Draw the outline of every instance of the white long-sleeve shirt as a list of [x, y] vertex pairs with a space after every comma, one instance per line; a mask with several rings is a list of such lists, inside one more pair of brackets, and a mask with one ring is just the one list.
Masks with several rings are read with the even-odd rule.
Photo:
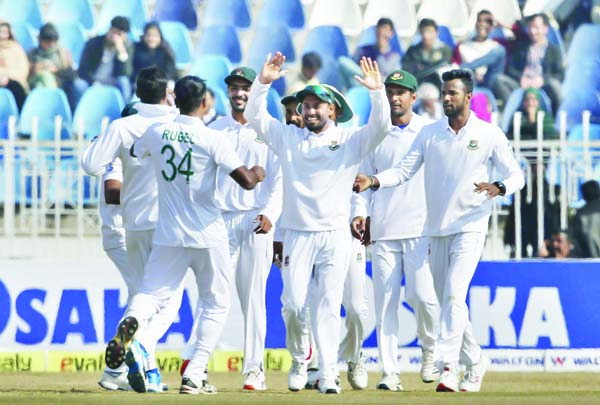
[[372, 108], [368, 124], [360, 128], [339, 128], [329, 122], [326, 130], [319, 134], [291, 125], [286, 125], [271, 117], [267, 111], [267, 96], [269, 85], [264, 85], [257, 80], [253, 83], [245, 112], [245, 116], [250, 125], [279, 157], [283, 178], [283, 210], [280, 223], [281, 228], [299, 231], [324, 231], [344, 229], [349, 226], [348, 220], [350, 213], [351, 189], [361, 161], [368, 154], [382, 141], [391, 128], [390, 111], [388, 102], [383, 89], [370, 92]]
[[[353, 193], [353, 216], [370, 216], [370, 233], [372, 241], [383, 240], [397, 240], [424, 236], [427, 211], [426, 208], [424, 178], [424, 170], [420, 168], [410, 180], [398, 187], [386, 189], [376, 192]], [[434, 122], [413, 112], [409, 124], [403, 128], [395, 126], [379, 146], [367, 156], [361, 165], [361, 172], [370, 175], [377, 174], [395, 166], [399, 163], [409, 150], [413, 142], [423, 127]]]
[[211, 129], [218, 130], [227, 138], [242, 161], [249, 168], [257, 164], [265, 169], [266, 176], [263, 182], [259, 183], [253, 190], [244, 190], [226, 173], [220, 170], [217, 178], [216, 199], [217, 203], [224, 213], [254, 210], [260, 210], [260, 214], [265, 215], [275, 225], [282, 211], [282, 191], [281, 170], [278, 158], [268, 147], [252, 128], [247, 125], [243, 125], [236, 121], [230, 113], [209, 125]]
[[112, 122], [106, 133], [100, 136], [86, 148], [83, 154], [81, 163], [84, 171], [90, 175], [98, 176], [103, 174], [106, 166], [117, 158], [121, 160], [123, 168], [123, 183], [121, 193], [121, 209], [125, 229], [129, 231], [141, 231], [155, 229], [157, 219], [157, 188], [155, 176], [148, 164], [130, 156], [129, 150], [134, 142], [141, 137], [151, 124], [171, 122], [178, 114], [178, 109], [168, 106], [137, 103], [136, 107], [138, 113]]
[[[485, 192], [474, 193], [475, 183], [502, 181], [506, 187], [506, 195], [512, 194], [524, 186], [524, 177], [507, 138], [498, 127], [481, 120], [472, 111], [465, 126], [456, 134], [449, 125], [447, 117], [423, 128], [416, 138], [410, 150], [398, 165], [377, 175], [382, 188], [395, 186], [407, 182], [424, 164], [425, 187], [428, 221], [428, 236], [445, 236], [463, 232], [474, 232], [487, 233], [492, 204]], [[493, 178], [495, 169], [499, 178]]]
[[103, 249], [108, 250], [120, 247], [125, 246], [125, 230], [123, 226], [123, 221], [121, 213], [121, 205], [106, 203], [104, 189], [106, 188], [104, 183], [108, 180], [116, 180], [122, 183], [123, 181], [121, 163], [120, 159], [116, 159], [115, 161], [109, 164], [101, 178], [100, 190], [98, 208], [101, 221], [101, 230]]

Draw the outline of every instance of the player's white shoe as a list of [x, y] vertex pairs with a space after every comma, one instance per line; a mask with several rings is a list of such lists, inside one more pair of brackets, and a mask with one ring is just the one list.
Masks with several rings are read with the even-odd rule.
[[128, 367], [128, 372], [127, 377], [129, 384], [133, 390], [139, 393], [144, 393], [148, 391], [147, 368], [147, 359], [148, 355], [144, 347], [136, 340], [129, 346], [129, 348], [127, 352], [125, 361]]
[[263, 391], [267, 389], [266, 385], [265, 376], [264, 372], [260, 369], [251, 370], [246, 374], [243, 387], [244, 390], [250, 390]]
[[320, 393], [325, 394], [341, 394], [341, 386], [339, 376], [336, 377], [332, 377], [320, 379], [317, 383], [317, 387]]
[[435, 381], [439, 376], [440, 372], [436, 365], [433, 351], [422, 350], [422, 364], [420, 373], [422, 381], [425, 383], [431, 383]]
[[489, 364], [489, 360], [486, 356], [482, 355], [479, 362], [472, 366], [467, 366], [463, 379], [460, 384], [460, 391], [469, 392], [478, 392], [480, 391], [483, 378], [488, 368]]
[[120, 390], [126, 391], [131, 389], [128, 382], [127, 377], [127, 371], [119, 372], [116, 371], [112, 372], [105, 370], [98, 384], [104, 389], [113, 391]]
[[317, 368], [308, 368], [307, 373], [307, 382], [305, 386], [306, 389], [318, 389], [317, 385], [319, 377], [319, 369]]
[[209, 384], [207, 380], [199, 381], [195, 381], [187, 377], [183, 377], [179, 393], [182, 394], [189, 394], [196, 395], [200, 394], [209, 395], [213, 395], [217, 393], [217, 389], [213, 384]]
[[404, 391], [400, 381], [400, 377], [398, 373], [390, 373], [392, 374], [384, 375], [378, 384], [376, 388], [379, 390], [394, 391]]
[[458, 391], [458, 385], [459, 385], [457, 372], [451, 368], [446, 366], [443, 370], [440, 376], [439, 382], [436, 388], [436, 392], [454, 392]]
[[308, 377], [307, 368], [308, 365], [307, 362], [299, 362], [293, 359], [292, 365], [288, 374], [288, 387], [290, 391], [298, 391], [304, 389], [306, 385]]
[[348, 381], [353, 389], [358, 390], [365, 390], [368, 386], [368, 374], [361, 356], [358, 362], [348, 362], [348, 368], [347, 377]]

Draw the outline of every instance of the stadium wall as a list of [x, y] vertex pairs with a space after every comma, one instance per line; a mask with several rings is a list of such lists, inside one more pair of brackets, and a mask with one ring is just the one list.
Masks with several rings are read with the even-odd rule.
[[[467, 300], [475, 335], [490, 357], [492, 371], [600, 371], [600, 301], [597, 294], [600, 281], [600, 261], [546, 261], [529, 261], [481, 262], [471, 285]], [[89, 259], [81, 261], [66, 259], [0, 260], [0, 371], [97, 371], [103, 368], [102, 353], [106, 342], [111, 339], [126, 304], [126, 291], [119, 273], [108, 259]], [[265, 365], [268, 370], [288, 370], [291, 361], [285, 347], [285, 330], [281, 315], [280, 295], [282, 286], [280, 271], [274, 266], [269, 277], [267, 288], [268, 327]], [[190, 336], [197, 293], [193, 277], [189, 273], [178, 318], [160, 342], [159, 366], [166, 370], [176, 370], [180, 364], [179, 351]], [[214, 371], [240, 371], [242, 362], [242, 315], [235, 295], [231, 313], [217, 351], [211, 361], [210, 369]], [[417, 371], [420, 367], [420, 353], [416, 336], [416, 322], [412, 311], [405, 303], [400, 312], [400, 361], [405, 371]], [[366, 281], [371, 306], [364, 346], [367, 367], [374, 371], [379, 370], [372, 299], [371, 266], [368, 262]]]

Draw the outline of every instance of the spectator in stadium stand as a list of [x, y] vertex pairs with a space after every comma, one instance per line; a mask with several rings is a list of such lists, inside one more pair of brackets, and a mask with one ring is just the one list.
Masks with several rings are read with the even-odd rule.
[[137, 75], [140, 70], [147, 67], [155, 66], [164, 71], [168, 79], [174, 81], [179, 77], [175, 62], [175, 53], [169, 44], [164, 38], [162, 32], [158, 23], [154, 22], [150, 22], [145, 25], [143, 34], [140, 39], [140, 41], [135, 43], [133, 55], [133, 71], [131, 77], [132, 84], [136, 82]]
[[205, 95], [206, 104], [207, 112], [202, 118], [205, 125], [208, 125], [213, 122], [217, 119], [223, 116], [218, 114], [215, 108], [216, 101], [214, 92], [211, 88], [207, 87]]
[[78, 70], [79, 76], [83, 79], [90, 85], [97, 83], [116, 86], [121, 92], [125, 101], [129, 101], [132, 93], [132, 87], [130, 81], [130, 77], [132, 73], [133, 47], [132, 43], [128, 40], [128, 34], [130, 30], [130, 23], [127, 17], [117, 16], [112, 19], [110, 28], [108, 33], [90, 39], [86, 44], [82, 53], [80, 65]]
[[547, 35], [549, 27], [549, 20], [546, 14], [540, 13], [527, 17], [527, 32], [529, 40], [517, 43], [516, 47], [510, 56], [505, 74], [498, 75], [495, 87], [499, 94], [499, 98], [506, 101], [512, 92], [519, 87], [524, 88], [534, 87], [538, 89], [542, 89], [547, 93], [551, 100], [553, 111], [557, 111], [560, 103], [560, 88], [564, 75], [564, 66], [560, 49], [555, 45], [548, 42]]
[[453, 55], [453, 62], [464, 68], [473, 70], [476, 86], [483, 87], [493, 90], [496, 79], [499, 74], [503, 73], [506, 62], [506, 49], [498, 42], [490, 38], [489, 35], [494, 26], [494, 18], [491, 12], [487, 10], [482, 10], [478, 12], [474, 36], [467, 40], [458, 44]]
[[443, 71], [449, 69], [452, 56], [452, 49], [438, 38], [438, 25], [433, 19], [424, 18], [419, 23], [418, 29], [421, 36], [421, 40], [418, 44], [410, 46], [402, 60], [402, 68], [408, 71], [414, 75], [420, 83], [425, 82], [429, 82], [440, 88], [442, 84], [440, 76]]
[[29, 84], [32, 89], [37, 87], [62, 88], [65, 92], [72, 110], [74, 110], [87, 86], [84, 80], [77, 77], [72, 56], [68, 50], [59, 46], [59, 35], [55, 26], [50, 23], [46, 23], [40, 30], [38, 47], [32, 49], [28, 52], [28, 56], [31, 67], [29, 74]]
[[358, 72], [360, 72], [358, 64], [362, 57], [367, 57], [378, 62], [380, 71], [383, 76], [387, 76], [392, 72], [400, 68], [401, 62], [401, 54], [392, 48], [391, 41], [394, 35], [394, 25], [391, 19], [387, 18], [380, 18], [377, 23], [375, 31], [376, 35], [376, 40], [375, 44], [365, 46], [358, 48], [354, 57], [354, 62], [357, 64]]
[[0, 21], [0, 86], [9, 90], [14, 96], [17, 106], [20, 111], [25, 100], [28, 88], [27, 81], [27, 77], [29, 70], [29, 62], [26, 54], [23, 48], [15, 39], [9, 23], [5, 21]]
[[573, 240], [576, 246], [579, 257], [586, 258], [600, 258], [600, 186], [598, 182], [594, 180], [589, 180], [581, 186], [581, 192], [586, 204], [578, 210], [574, 218], [572, 228]]
[[[525, 91], [521, 107], [522, 115], [520, 131], [520, 139], [525, 140], [537, 140], [537, 115], [539, 111], [542, 100], [540, 91], [536, 88], [530, 87]], [[543, 136], [544, 140], [558, 139], [558, 133], [554, 126], [554, 119], [552, 115], [548, 113], [544, 115], [543, 124]], [[511, 141], [514, 137], [514, 126], [512, 121], [507, 136]]]
[[288, 92], [296, 92], [304, 89], [308, 85], [320, 84], [317, 74], [322, 66], [322, 60], [320, 55], [315, 52], [309, 52], [303, 55], [301, 63], [301, 70], [296, 77], [292, 79], [288, 88]]
[[563, 229], [552, 234], [551, 239], [545, 240], [543, 245], [539, 251], [539, 257], [560, 259], [573, 258], [577, 257], [573, 245], [569, 239], [568, 233]]
[[432, 120], [440, 120], [444, 115], [442, 104], [440, 100], [440, 91], [435, 85], [425, 82], [418, 87], [417, 94], [417, 99], [418, 101], [415, 110], [416, 113]]

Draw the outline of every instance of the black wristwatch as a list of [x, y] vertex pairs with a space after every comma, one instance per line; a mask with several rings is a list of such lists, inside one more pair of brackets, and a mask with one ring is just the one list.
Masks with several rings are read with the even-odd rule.
[[377, 191], [380, 187], [380, 185], [375, 185], [375, 176], [369, 176], [371, 181], [371, 186], [370, 184], [369, 189], [374, 190], [372, 191]]
[[493, 183], [499, 190], [499, 195], [501, 196], [505, 196], [506, 194], [506, 187], [503, 182], [499, 181], [497, 181]]

